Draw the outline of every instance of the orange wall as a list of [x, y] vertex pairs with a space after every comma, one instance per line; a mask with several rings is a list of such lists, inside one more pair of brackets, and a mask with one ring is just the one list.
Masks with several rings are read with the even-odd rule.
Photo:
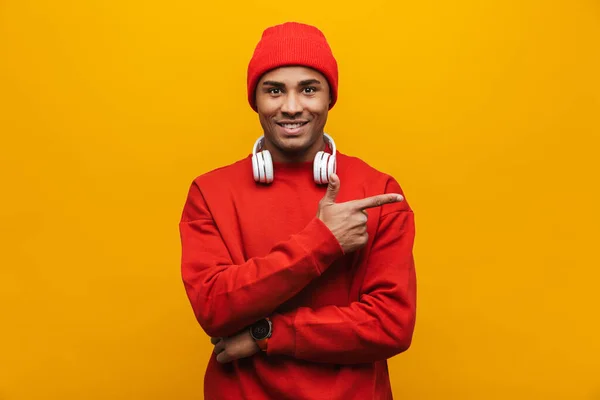
[[340, 100], [330, 115], [328, 127], [342, 152], [359, 156], [399, 179], [417, 216], [416, 256], [419, 282], [419, 316], [412, 350], [389, 361], [395, 397], [404, 399], [600, 399], [599, 235], [598, 156], [600, 129], [600, 5], [596, 0], [403, 2], [376, 0], [360, 4], [309, 0], [293, 3], [266, 1], [213, 2], [191, 1], [49, 1], [1, 0], [0, 5], [0, 246], [0, 399], [201, 399], [203, 372], [212, 346], [194, 320], [180, 279], [178, 221], [190, 181], [199, 174], [247, 155], [261, 128], [245, 97], [245, 67], [264, 27], [290, 19], [315, 24], [325, 32], [340, 64]]

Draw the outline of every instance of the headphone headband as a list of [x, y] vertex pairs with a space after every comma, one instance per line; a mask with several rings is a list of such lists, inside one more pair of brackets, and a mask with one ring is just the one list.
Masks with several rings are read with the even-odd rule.
[[336, 154], [336, 146], [334, 141], [333, 138], [326, 133], [323, 134], [323, 135], [326, 140], [330, 145], [332, 149], [332, 155], [335, 156]]
[[264, 135], [260, 137], [255, 141], [254, 147], [253, 145], [253, 149], [252, 153], [254, 157], [255, 156], [257, 152], [259, 144], [261, 145], [261, 149], [264, 144]]

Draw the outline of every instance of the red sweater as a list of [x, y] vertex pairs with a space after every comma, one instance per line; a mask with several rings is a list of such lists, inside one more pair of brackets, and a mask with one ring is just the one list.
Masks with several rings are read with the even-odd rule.
[[[269, 185], [254, 183], [250, 156], [242, 160], [197, 177], [191, 185], [180, 223], [182, 246], [182, 275], [186, 291], [198, 321], [208, 335], [214, 337], [231, 336], [260, 319], [270, 317], [273, 324], [273, 336], [269, 339], [267, 352], [226, 364], [219, 364], [214, 353], [210, 358], [204, 379], [205, 399], [328, 399], [392, 399], [386, 359], [404, 351], [410, 346], [415, 322], [416, 284], [413, 253], [415, 230], [413, 213], [406, 200], [367, 210], [369, 239], [366, 246], [355, 252], [344, 254], [335, 236], [316, 216], [318, 202], [325, 194], [326, 186], [317, 186], [312, 179], [312, 162], [291, 164], [274, 163], [274, 182]], [[338, 153], [338, 174], [341, 183], [337, 203], [389, 192], [405, 194], [393, 178], [374, 169], [359, 159]]]

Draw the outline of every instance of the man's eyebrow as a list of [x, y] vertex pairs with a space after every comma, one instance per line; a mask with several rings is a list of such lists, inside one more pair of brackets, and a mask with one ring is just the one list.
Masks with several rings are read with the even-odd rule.
[[263, 84], [264, 85], [266, 86], [267, 85], [278, 87], [285, 87], [285, 84], [281, 82], [273, 81], [264, 81]]
[[321, 82], [319, 80], [315, 79], [307, 79], [309, 80], [304, 80], [299, 82], [299, 85], [302, 86], [313, 84], [321, 84]]

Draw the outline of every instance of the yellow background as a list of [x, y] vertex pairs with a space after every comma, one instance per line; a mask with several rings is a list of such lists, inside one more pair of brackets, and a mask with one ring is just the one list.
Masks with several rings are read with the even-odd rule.
[[246, 102], [245, 76], [247, 63], [264, 27], [289, 20], [315, 24], [325, 32], [340, 65], [339, 102], [331, 112], [327, 128], [342, 152], [357, 156], [398, 178], [417, 217], [416, 257], [419, 283], [418, 321], [412, 349], [389, 362], [396, 399], [600, 399], [599, 201], [600, 87], [600, 3], [594, 0], [550, 1], [439, 1], [402, 2], [375, 0], [358, 3], [314, 1], [283, 2], [267, 1], [206, 2], [198, 1], [46, 1], [0, 0], [0, 399], [202, 399], [203, 372], [212, 346], [193, 318], [179, 275], [180, 248], [178, 222], [189, 184], [196, 175], [246, 156], [260, 131], [259, 121]]

